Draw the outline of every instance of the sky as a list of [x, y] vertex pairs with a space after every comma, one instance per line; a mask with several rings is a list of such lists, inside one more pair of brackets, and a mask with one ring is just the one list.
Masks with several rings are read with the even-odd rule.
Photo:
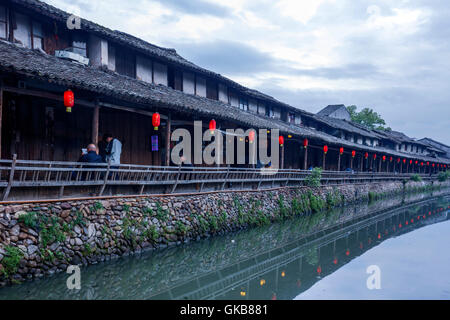
[[129, 33], [159, 46], [175, 48], [180, 55], [200, 66], [221, 74], [248, 87], [261, 91], [291, 105], [310, 112], [317, 112], [329, 104], [341, 104], [372, 108], [382, 116], [393, 130], [401, 131], [413, 138], [429, 137], [450, 145], [450, 3], [446, 0], [232, 0], [223, 1], [203, 0], [95, 0], [44, 0], [48, 3], [109, 28]]

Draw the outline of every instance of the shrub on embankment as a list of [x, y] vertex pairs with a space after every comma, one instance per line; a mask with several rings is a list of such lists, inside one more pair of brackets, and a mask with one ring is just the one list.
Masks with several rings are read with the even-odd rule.
[[323, 219], [322, 211], [326, 209], [363, 199], [367, 200], [371, 191], [376, 196], [403, 192], [402, 182], [392, 183], [359, 185], [323, 186], [319, 188], [282, 188], [270, 191], [248, 192], [228, 192], [204, 194], [190, 196], [142, 197], [103, 200], [65, 201], [50, 203], [35, 203], [19, 205], [0, 205], [0, 278], [0, 286], [10, 281], [21, 281], [28, 278], [38, 278], [48, 274], [65, 271], [69, 264], [90, 264], [114, 258], [147, 249], [163, 247], [249, 227], [257, 227], [301, 215], [312, 214], [313, 219]]

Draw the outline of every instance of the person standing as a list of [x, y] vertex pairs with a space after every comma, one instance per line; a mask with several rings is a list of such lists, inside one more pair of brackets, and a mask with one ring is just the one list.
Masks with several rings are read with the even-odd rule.
[[108, 164], [109, 161], [111, 165], [120, 165], [120, 161], [122, 149], [122, 144], [118, 139], [114, 138], [112, 134], [105, 134], [104, 137], [106, 142], [105, 155], [105, 160]]

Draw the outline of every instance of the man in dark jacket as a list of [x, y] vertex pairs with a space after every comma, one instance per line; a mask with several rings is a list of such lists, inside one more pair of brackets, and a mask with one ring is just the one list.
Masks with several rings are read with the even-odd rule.
[[87, 148], [87, 153], [81, 156], [78, 162], [89, 163], [102, 163], [103, 161], [101, 156], [97, 154], [97, 149], [95, 145], [93, 144], [89, 144]]

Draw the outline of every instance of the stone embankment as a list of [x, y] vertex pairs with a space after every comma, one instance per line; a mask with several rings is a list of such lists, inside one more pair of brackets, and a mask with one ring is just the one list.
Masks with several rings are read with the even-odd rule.
[[116, 199], [66, 201], [43, 203], [31, 203], [11, 205], [0, 205], [0, 286], [65, 271], [69, 265], [88, 265], [147, 250], [175, 245], [213, 235], [226, 233], [253, 226], [258, 226], [304, 214], [313, 214], [326, 209], [358, 201], [374, 200], [379, 197], [402, 193], [408, 191], [423, 191], [435, 188], [449, 188], [449, 183], [436, 183], [432, 186], [424, 182], [409, 182], [405, 185], [400, 182], [373, 184], [310, 187], [282, 188], [267, 191], [223, 192], [184, 196], [169, 196], [159, 197], [145, 196]]

